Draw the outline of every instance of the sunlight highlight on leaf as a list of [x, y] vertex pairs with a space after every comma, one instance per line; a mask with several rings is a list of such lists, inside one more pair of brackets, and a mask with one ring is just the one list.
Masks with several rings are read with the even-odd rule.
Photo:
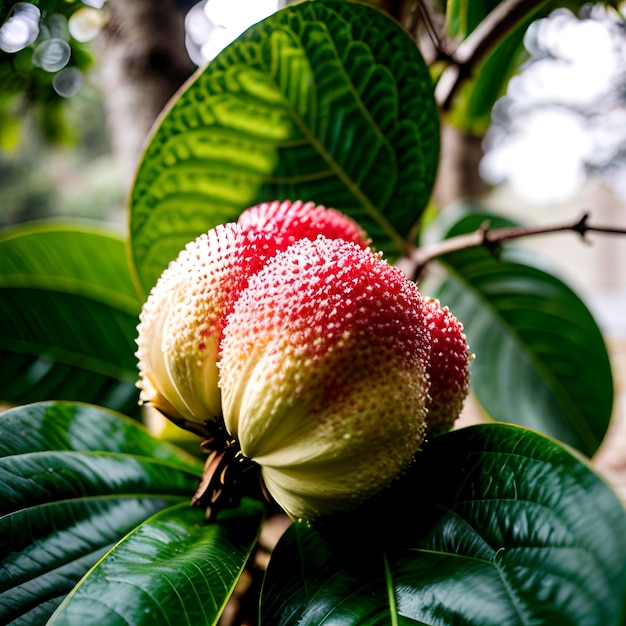
[[131, 251], [140, 285], [147, 292], [164, 268], [186, 243], [217, 224], [235, 220], [243, 210], [257, 203], [279, 199], [311, 201], [344, 211], [360, 223], [379, 249], [392, 257], [403, 253], [405, 238], [422, 213], [430, 195], [438, 159], [439, 123], [429, 72], [413, 41], [394, 21], [372, 7], [348, 2], [307, 2], [285, 9], [251, 28], [210, 63], [174, 101], [153, 134], [138, 171], [131, 199]]
[[584, 624], [588, 626], [620, 626], [626, 613], [626, 560], [625, 511], [616, 496], [592, 470], [559, 444], [532, 431], [511, 425], [493, 424], [466, 428], [435, 438], [418, 456], [415, 465], [386, 493], [352, 519], [330, 522], [318, 528], [296, 523], [285, 534], [274, 551], [262, 593], [261, 626], [327, 626], [338, 624], [462, 624], [488, 626], [519, 626], [531, 624]]
[[67, 403], [41, 403], [13, 409], [0, 414], [0, 594], [0, 624], [44, 624], [63, 598], [96, 562], [127, 533], [156, 512], [181, 502], [187, 508], [201, 472], [201, 464], [174, 447], [155, 440], [136, 422], [101, 408]]
[[140, 525], [101, 560], [71, 593], [53, 616], [49, 624], [57, 626], [80, 624], [86, 626], [120, 622], [139, 626], [170, 622], [175, 617], [177, 623], [211, 625], [216, 624], [253, 548], [263, 515], [262, 504], [247, 500], [239, 509], [228, 511], [212, 523], [205, 523], [204, 511], [181, 504], [165, 510]]

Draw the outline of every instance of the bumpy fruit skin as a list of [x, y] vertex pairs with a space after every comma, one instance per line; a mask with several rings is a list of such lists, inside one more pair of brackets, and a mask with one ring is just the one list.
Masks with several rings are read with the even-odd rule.
[[468, 387], [470, 356], [461, 324], [437, 301], [424, 299], [413, 282], [372, 252], [364, 232], [353, 221], [338, 212], [306, 202], [273, 202], [250, 208], [234, 223], [218, 226], [189, 244], [161, 276], [142, 310], [137, 338], [141, 397], [180, 424], [180, 420], [204, 425], [208, 422], [222, 423], [239, 444], [242, 454], [260, 465], [266, 489], [293, 518], [313, 519], [351, 509], [387, 485], [410, 464], [426, 437], [449, 429], [459, 415]]
[[352, 508], [381, 489], [406, 468], [424, 440], [428, 384], [426, 369], [429, 351], [429, 338], [424, 321], [424, 301], [417, 288], [399, 269], [390, 266], [372, 251], [338, 239], [332, 240], [321, 236], [314, 240], [301, 240], [271, 259], [239, 295], [224, 331], [220, 368], [220, 380], [226, 429], [239, 441], [243, 454], [259, 464], [267, 490], [291, 517], [310, 519]]
[[276, 248], [283, 251], [290, 245], [301, 239], [313, 239], [319, 234], [331, 239], [341, 239], [352, 242], [362, 248], [368, 247], [370, 243], [365, 232], [353, 221], [340, 212], [331, 208], [326, 209], [311, 202], [305, 203], [301, 201], [289, 202], [274, 201], [270, 203], [263, 203], [250, 208], [242, 213], [238, 220], [238, 224], [244, 229], [252, 229], [258, 232], [270, 233], [281, 240]]
[[283, 201], [263, 204], [244, 211], [238, 222], [218, 226], [189, 244], [167, 268], [153, 289], [141, 312], [137, 341], [140, 378], [141, 400], [154, 406], [173, 419], [201, 423], [219, 418], [221, 411], [221, 399], [218, 384], [218, 366], [221, 336], [227, 317], [241, 291], [246, 287], [249, 277], [257, 272], [277, 253], [302, 238], [314, 238], [320, 234], [352, 241], [362, 249], [369, 245], [365, 234], [356, 223], [337, 211], [309, 203]]
[[149, 403], [169, 416], [199, 422], [214, 419], [220, 414], [221, 404], [217, 385], [218, 371], [216, 363], [223, 318], [237, 285], [232, 280], [237, 274], [238, 247], [244, 242], [241, 231], [232, 223], [215, 228], [190, 243], [162, 274], [142, 309], [137, 340], [140, 377], [141, 401]]
[[452, 314], [447, 307], [442, 307], [437, 299], [430, 298], [424, 300], [424, 317], [429, 336], [430, 351], [428, 364], [429, 388], [430, 400], [428, 406], [427, 424], [428, 436], [434, 436], [450, 430], [460, 414], [469, 389], [469, 364], [472, 360], [462, 325]]

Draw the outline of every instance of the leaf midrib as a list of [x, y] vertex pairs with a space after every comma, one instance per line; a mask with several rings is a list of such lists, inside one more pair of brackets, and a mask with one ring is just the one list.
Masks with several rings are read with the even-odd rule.
[[73, 505], [83, 503], [87, 504], [121, 500], [169, 500], [174, 503], [172, 506], [182, 505], [186, 503], [190, 507], [191, 495], [178, 495], [165, 492], [126, 492], [103, 494], [96, 496], [78, 496], [74, 498], [68, 498], [47, 502], [40, 503], [13, 511], [0, 516], [0, 522], [13, 516], [27, 513], [31, 511], [50, 509], [59, 506]]
[[398, 610], [394, 590], [392, 574], [386, 551], [383, 551], [383, 558], [384, 578], [386, 586], [389, 605], [390, 623], [391, 626], [398, 626]]
[[47, 356], [56, 363], [86, 371], [122, 382], [133, 384], [137, 379], [137, 370], [117, 363], [90, 355], [61, 348], [57, 345], [11, 338], [2, 337], [2, 350], [38, 357]]
[[[272, 77], [270, 69], [265, 63], [263, 66], [266, 73], [271, 79], [277, 91], [282, 97], [285, 104], [285, 109], [303, 134], [335, 173], [338, 177], [371, 217], [376, 222], [395, 244], [400, 254], [406, 249], [406, 243], [403, 239], [382, 214], [362, 192], [358, 186], [345, 172], [326, 149], [313, 134], [300, 115], [294, 110], [285, 94], [281, 91], [280, 87]], [[381, 133], [379, 127], [372, 118], [355, 91], [352, 82], [346, 73], [345, 68], [338, 57], [336, 45], [328, 30], [328, 39], [331, 43], [337, 66], [342, 74], [359, 109], [375, 131], [383, 143], [393, 155], [394, 152], [386, 137]], [[309, 59], [301, 39], [297, 33], [290, 29], [289, 32], [296, 38], [305, 57]]]
[[92, 301], [131, 316], [138, 316], [141, 304], [138, 298], [121, 293], [106, 286], [74, 278], [55, 275], [34, 275], [20, 274], [15, 276], [7, 275], [0, 276], [0, 290], [8, 288], [14, 289], [44, 291], [51, 294], [68, 295]]

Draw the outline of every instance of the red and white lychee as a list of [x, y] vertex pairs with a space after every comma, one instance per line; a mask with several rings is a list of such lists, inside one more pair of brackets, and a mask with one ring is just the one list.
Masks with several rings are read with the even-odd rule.
[[423, 317], [423, 299], [414, 283], [371, 251], [339, 239], [333, 240], [320, 236], [315, 240], [301, 240], [270, 260], [241, 293], [225, 326], [220, 365], [220, 380], [226, 429], [237, 439], [243, 455], [259, 463], [267, 490], [292, 517], [312, 518], [351, 508], [391, 482], [407, 466], [424, 441], [428, 382], [426, 371], [429, 341]]
[[158, 280], [141, 312], [137, 338], [141, 397], [177, 423], [200, 425], [197, 432], [209, 432], [212, 424], [224, 429], [236, 444], [237, 454], [259, 464], [267, 491], [293, 517], [310, 519], [354, 508], [387, 485], [409, 465], [427, 437], [448, 430], [459, 415], [468, 387], [470, 356], [461, 323], [434, 299], [425, 299], [411, 280], [372, 251], [363, 229], [341, 213], [310, 203], [273, 202], [250, 208], [236, 222], [215, 227], [186, 246]]
[[151, 292], [141, 312], [137, 338], [140, 379], [141, 400], [152, 405], [171, 418], [201, 423], [219, 418], [221, 411], [221, 400], [218, 385], [219, 344], [226, 318], [239, 294], [246, 286], [250, 276], [258, 272], [270, 258], [296, 241], [305, 238], [314, 238], [321, 234], [331, 238], [340, 237], [363, 248], [367, 247], [368, 241], [364, 232], [356, 223], [338, 211], [308, 203], [283, 201], [258, 205], [244, 212], [238, 222], [217, 226], [190, 243], [166, 269]]

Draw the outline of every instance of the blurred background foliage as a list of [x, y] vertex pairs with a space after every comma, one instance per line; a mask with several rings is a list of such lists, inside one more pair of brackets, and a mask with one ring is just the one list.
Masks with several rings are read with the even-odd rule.
[[111, 157], [110, 139], [103, 108], [102, 92], [98, 82], [91, 42], [103, 24], [102, 2], [59, 1], [49, 0], [44, 2], [0, 3], [0, 226], [55, 216], [91, 218], [104, 221], [119, 220], [124, 194]]
[[100, 95], [95, 89], [86, 89], [58, 107], [57, 114], [66, 128], [71, 129], [62, 142], [52, 142], [44, 135], [37, 114], [25, 114], [20, 120], [19, 141], [10, 148], [0, 151], [0, 227], [53, 216], [82, 217], [104, 221], [121, 221], [123, 212], [124, 191], [111, 155], [109, 138], [104, 120]]
[[[123, 203], [143, 140], [162, 105], [193, 70], [213, 57], [246, 27], [289, 2], [273, 0], [249, 2], [246, 11], [232, 10], [239, 4], [222, 0], [166, 0], [157, 11], [151, 2], [135, 0], [132, 12], [119, 0], [34, 0], [30, 2], [0, 2], [0, 222], [2, 226], [52, 215], [81, 216], [123, 223]], [[621, 4], [557, 3], [538, 2], [534, 18], [519, 25], [478, 67], [473, 79], [465, 82], [444, 120], [465, 134], [463, 151], [476, 155], [465, 166], [465, 188], [439, 198], [440, 205], [495, 188], [505, 188], [522, 201], [539, 206], [567, 201], [591, 182], [606, 185], [622, 200], [626, 193], [626, 28]], [[374, 1], [413, 28], [435, 73], [442, 51], [453, 51], [459, 37], [465, 37], [497, 2], [473, 3], [465, 10], [459, 2], [448, 2], [445, 10], [437, 2], [416, 3], [428, 12], [418, 17], [409, 2]], [[116, 65], [157, 101], [152, 111], [139, 101], [133, 110], [133, 91], [109, 66]], [[152, 39], [139, 29], [139, 23], [166, 19], [181, 25], [178, 39], [155, 27]], [[158, 98], [149, 88], [150, 73], [174, 74], [159, 86]], [[131, 114], [128, 125], [121, 124], [120, 106]], [[129, 147], [129, 128], [138, 127], [134, 145]], [[112, 51], [111, 41], [128, 49], [121, 55]]]
[[44, 2], [1, 3], [0, 14], [0, 78], [2, 86], [0, 94], [0, 113], [1, 117], [0, 146], [9, 150], [16, 147], [20, 140], [20, 122], [25, 118], [37, 118], [38, 128], [45, 140], [54, 143], [64, 143], [77, 139], [77, 129], [68, 123], [64, 115], [64, 99], [72, 97], [80, 91], [87, 71], [93, 66], [93, 54], [88, 48], [88, 42], [95, 37], [104, 18], [97, 8], [78, 1], [51, 0]]

